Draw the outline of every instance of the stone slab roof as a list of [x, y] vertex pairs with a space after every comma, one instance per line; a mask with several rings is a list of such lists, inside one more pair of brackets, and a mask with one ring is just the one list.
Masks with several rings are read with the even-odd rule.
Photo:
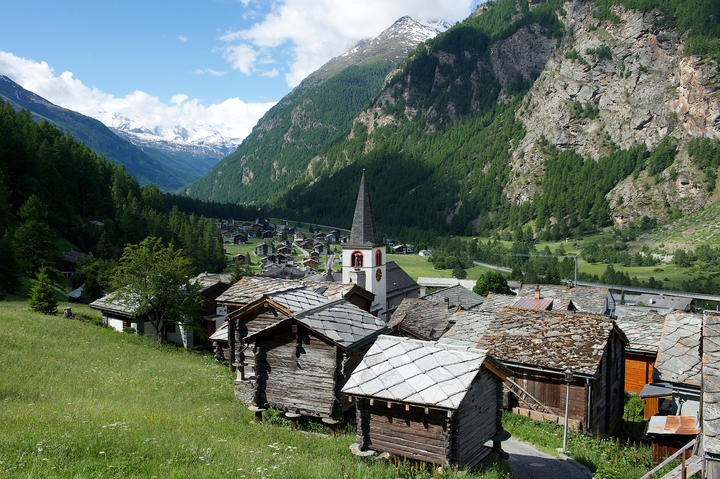
[[251, 276], [243, 278], [234, 284], [215, 300], [220, 303], [247, 304], [258, 299], [265, 294], [269, 294], [290, 289], [301, 287], [302, 283], [299, 281], [267, 277]]
[[343, 392], [347, 394], [449, 409], [457, 409], [487, 357], [487, 352], [473, 348], [444, 345], [407, 338], [394, 337], [382, 335], [378, 337], [343, 388]]
[[295, 318], [313, 330], [347, 348], [386, 328], [385, 322], [379, 318], [342, 299], [327, 302], [321, 306], [296, 314]]
[[623, 334], [616, 326], [613, 320], [606, 316], [575, 313], [564, 311], [543, 311], [506, 307], [495, 314], [477, 345], [480, 349], [486, 349], [496, 358], [504, 362], [533, 366], [562, 371], [571, 368], [575, 373], [594, 376], [597, 372], [609, 338], [613, 329]]
[[419, 290], [419, 286], [395, 261], [388, 261], [386, 264], [386, 275], [387, 279], [386, 283], [387, 287], [386, 295], [388, 300], [393, 296], [417, 289]]
[[[606, 304], [608, 292], [606, 288], [583, 286], [569, 287], [561, 285], [545, 285], [523, 284], [517, 296], [526, 297], [534, 297], [536, 288], [539, 286], [541, 298], [552, 298], [565, 304], [571, 301], [580, 312], [596, 314], [604, 314], [606, 309]], [[557, 304], [553, 305], [553, 310], [566, 309]]]
[[708, 453], [720, 456], [720, 314], [706, 312], [703, 321], [703, 365], [702, 369], [703, 379], [702, 412], [703, 421], [702, 426], [704, 450]]
[[641, 293], [635, 303], [641, 303], [646, 306], [654, 308], [684, 311], [689, 310], [693, 298], [669, 296], [645, 293]]
[[278, 292], [266, 295], [273, 301], [290, 310], [292, 314], [296, 314], [311, 308], [328, 303], [330, 300], [321, 294], [304, 287]]
[[209, 273], [202, 273], [197, 276], [189, 280], [192, 283], [196, 283], [200, 285], [200, 292], [203, 292], [212, 287], [220, 283], [231, 284], [231, 273], [221, 273], [217, 274]]
[[455, 310], [449, 310], [444, 302], [437, 302], [429, 301], [423, 298], [404, 298], [393, 314], [388, 324], [389, 327], [396, 328], [404, 331], [414, 337], [425, 340], [438, 340], [442, 335], [451, 325], [451, 319]]
[[702, 316], [692, 313], [674, 312], [666, 315], [659, 345], [657, 357], [653, 371], [653, 378], [655, 382], [659, 381], [700, 386], [701, 365], [699, 349], [700, 345]]
[[135, 316], [135, 312], [138, 306], [137, 303], [130, 298], [122, 298], [122, 288], [121, 288], [102, 297], [90, 303], [89, 306], [94, 309], [118, 313], [128, 316]]
[[440, 338], [439, 343], [465, 345], [475, 346], [484, 334], [494, 317], [494, 313], [490, 312], [476, 311], [459, 311], [453, 315], [454, 325]]
[[665, 318], [664, 316], [653, 312], [640, 310], [628, 309], [625, 313], [622, 318], [618, 318], [616, 322], [626, 335], [629, 341], [628, 348], [644, 351], [653, 352], [657, 352], [661, 337]]
[[474, 309], [480, 306], [484, 301], [483, 297], [460, 285], [456, 285], [451, 287], [434, 292], [423, 297], [425, 300], [436, 302], [444, 302], [449, 301], [450, 306], [458, 306], [466, 310]]
[[217, 341], [223, 341], [228, 342], [228, 323], [226, 320], [209, 338], [210, 340]]
[[503, 307], [507, 306], [511, 306], [518, 300], [518, 296], [492, 293], [489, 293], [482, 304], [476, 310], [483, 312], [495, 312], [500, 311]]

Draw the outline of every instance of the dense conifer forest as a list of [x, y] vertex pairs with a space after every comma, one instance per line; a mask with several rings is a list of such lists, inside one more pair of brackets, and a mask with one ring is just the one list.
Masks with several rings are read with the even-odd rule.
[[36, 123], [27, 111], [16, 113], [9, 104], [0, 101], [0, 237], [0, 248], [4, 259], [0, 264], [0, 292], [13, 292], [19, 287], [21, 275], [34, 276], [43, 266], [58, 279], [57, 269], [62, 265], [61, 253], [71, 248], [92, 254], [91, 258], [80, 269], [78, 281], [90, 276], [102, 286], [108, 286], [109, 278], [103, 276], [120, 253], [124, 244], [141, 242], [146, 236], [156, 236], [183, 249], [192, 260], [194, 272], [220, 270], [225, 266], [221, 236], [213, 221], [200, 215], [244, 218], [257, 216], [257, 209], [211, 203], [165, 194], [152, 184], [141, 188], [123, 167], [114, 165], [68, 135], [46, 122]]

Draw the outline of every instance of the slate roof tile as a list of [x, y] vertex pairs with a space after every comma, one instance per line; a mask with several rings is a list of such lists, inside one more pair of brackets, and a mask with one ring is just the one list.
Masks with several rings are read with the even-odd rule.
[[660, 341], [658, 347], [658, 352], [653, 371], [653, 378], [656, 382], [661, 381], [700, 386], [701, 363], [699, 353], [701, 334], [702, 315], [683, 312], [673, 312], [666, 315]]

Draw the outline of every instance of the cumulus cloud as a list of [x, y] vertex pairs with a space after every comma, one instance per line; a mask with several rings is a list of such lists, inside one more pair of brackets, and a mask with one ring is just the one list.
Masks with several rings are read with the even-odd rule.
[[180, 42], [185, 43], [189, 42], [189, 38], [186, 36], [181, 34], [177, 37]]
[[15, 56], [11, 53], [0, 51], [0, 74], [6, 75], [26, 89], [32, 91], [58, 105], [84, 114], [97, 119], [109, 126], [145, 129], [170, 140], [177, 128], [184, 129], [190, 132], [190, 141], [201, 141], [218, 132], [227, 139], [240, 140], [247, 136], [258, 120], [274, 103], [249, 103], [237, 98], [229, 98], [220, 103], [204, 106], [199, 100], [180, 93], [173, 96], [169, 104], [145, 92], [137, 90], [121, 98], [85, 85], [68, 70], [57, 75], [46, 61], [39, 62]]
[[331, 58], [349, 49], [360, 40], [376, 36], [400, 17], [408, 15], [416, 19], [443, 20], [453, 23], [466, 17], [477, 0], [385, 0], [284, 0], [273, 3], [269, 12], [258, 22], [248, 29], [227, 31], [220, 39], [228, 44], [223, 50], [225, 59], [236, 69], [248, 75], [255, 71], [257, 62], [269, 54], [272, 49], [288, 48], [292, 57], [285, 76], [288, 86], [294, 86]]

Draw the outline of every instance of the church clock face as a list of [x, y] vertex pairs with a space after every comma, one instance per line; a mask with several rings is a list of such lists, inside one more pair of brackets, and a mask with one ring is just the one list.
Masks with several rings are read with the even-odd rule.
[[382, 279], [382, 271], [381, 269], [377, 269], [376, 272], [376, 280], [379, 281]]

